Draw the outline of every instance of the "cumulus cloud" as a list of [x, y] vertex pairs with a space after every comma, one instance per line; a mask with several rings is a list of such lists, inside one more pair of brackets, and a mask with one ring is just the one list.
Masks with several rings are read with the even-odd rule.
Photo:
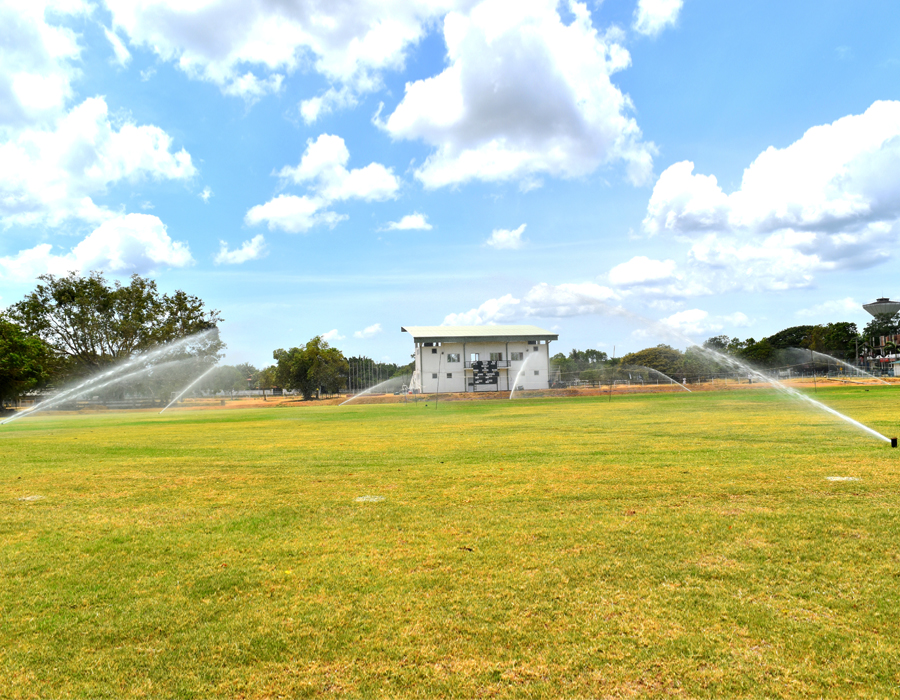
[[656, 322], [649, 326], [638, 329], [632, 334], [636, 337], [649, 337], [653, 335], [665, 335], [668, 330], [673, 337], [685, 340], [720, 332], [729, 328], [744, 328], [752, 325], [751, 320], [742, 312], [735, 312], [731, 314], [712, 316], [707, 311], [697, 308], [677, 312]]
[[632, 103], [611, 81], [612, 74], [629, 66], [631, 57], [621, 43], [621, 32], [613, 30], [601, 35], [593, 26], [586, 5], [572, 1], [567, 4], [574, 21], [567, 23], [560, 18], [557, 0], [525, 0], [512, 6], [505, 0], [485, 0], [469, 11], [448, 12], [443, 27], [448, 66], [439, 75], [407, 84], [403, 100], [386, 120], [376, 122], [395, 138], [420, 140], [436, 148], [415, 175], [428, 189], [474, 180], [535, 182], [538, 174], [578, 178], [605, 164], [624, 163], [631, 181], [642, 184], [651, 176], [654, 145], [642, 142], [640, 129], [631, 114]]
[[494, 229], [485, 244], [490, 247], [497, 249], [517, 249], [521, 248], [523, 242], [521, 237], [526, 227], [526, 223], [513, 230]]
[[214, 195], [210, 187], [206, 186], [202, 191], [199, 196], [204, 202], [204, 203], [208, 203], [210, 198]]
[[78, 37], [72, 30], [54, 22], [70, 17], [90, 14], [91, 8], [88, 3], [77, 0], [35, 0], [34, 2], [0, 3], [0, 26], [4, 35], [0, 45], [0, 133], [7, 128], [22, 128], [52, 121], [61, 114], [73, 93], [71, 84], [78, 74], [76, 63], [80, 56]]
[[[172, 0], [106, 0], [116, 29], [126, 33], [133, 45], [148, 47], [164, 60], [174, 62], [190, 77], [214, 82], [227, 94], [239, 95], [251, 100], [279, 89], [284, 75], [309, 65], [329, 80], [361, 92], [381, 87], [381, 71], [402, 68], [407, 48], [422, 39], [429, 24], [444, 13], [453, 2], [436, 0], [358, 0], [354, 2], [288, 3], [272, 0], [241, 2], [215, 0], [198, 5]], [[337, 101], [325, 94], [318, 107], [309, 107], [306, 112], [313, 118], [322, 112], [324, 105], [336, 106]]]
[[220, 241], [220, 249], [213, 260], [217, 264], [239, 264], [266, 256], [264, 236], [260, 234], [251, 239], [243, 242], [242, 246], [234, 250], [229, 250], [227, 243], [224, 241]]
[[57, 225], [69, 219], [78, 219], [94, 223], [112, 218], [115, 214], [93, 201], [92, 196], [105, 193], [109, 186], [123, 180], [134, 182], [146, 177], [154, 179], [188, 179], [196, 173], [190, 156], [184, 149], [173, 153], [171, 137], [156, 126], [139, 126], [127, 123], [116, 129], [110, 122], [106, 103], [103, 98], [89, 98], [60, 118], [52, 129], [36, 128], [22, 130], [13, 138], [0, 144], [0, 221], [4, 226], [44, 224]]
[[808, 286], [818, 272], [837, 269], [862, 269], [886, 260], [900, 237], [900, 102], [875, 102], [864, 114], [847, 116], [830, 124], [811, 128], [797, 141], [784, 149], [768, 148], [745, 170], [739, 190], [726, 195], [713, 175], [693, 174], [694, 163], [678, 162], [663, 172], [656, 183], [642, 226], [647, 235], [669, 234], [692, 244], [687, 259], [693, 270], [717, 281], [719, 288], [784, 289]]
[[378, 163], [371, 163], [363, 168], [348, 170], [349, 152], [342, 138], [323, 133], [314, 141], [310, 139], [299, 164], [294, 167], [285, 166], [278, 174], [284, 184], [305, 185], [311, 191], [306, 196], [280, 195], [262, 205], [253, 206], [246, 214], [245, 221], [249, 226], [265, 222], [270, 230], [279, 229], [292, 233], [305, 232], [314, 226], [322, 224], [332, 226], [348, 217], [328, 209], [336, 202], [352, 199], [368, 201], [382, 201], [395, 197], [401, 184], [391, 170]]
[[332, 343], [336, 341], [341, 340], [345, 338], [345, 336], [339, 333], [338, 329], [333, 329], [329, 331], [324, 333], [320, 337], [328, 343]]
[[416, 212], [412, 214], [403, 216], [398, 222], [389, 222], [386, 227], [387, 230], [432, 230], [432, 225], [428, 223], [425, 215]]
[[635, 10], [633, 26], [634, 30], [641, 34], [654, 37], [660, 33], [666, 28], [674, 25], [683, 6], [683, 0], [639, 0]]
[[676, 265], [673, 260], [662, 261], [649, 259], [645, 256], [636, 256], [630, 260], [613, 267], [609, 273], [609, 280], [612, 285], [625, 287], [645, 284], [649, 282], [655, 283], [671, 281], [674, 277]]
[[842, 299], [832, 300], [826, 301], [808, 308], [798, 310], [795, 315], [799, 318], [806, 319], [815, 319], [829, 321], [833, 321], [834, 318], [844, 316], [861, 316], [865, 315], [862, 304], [851, 297], [846, 297]]
[[618, 297], [617, 293], [611, 289], [594, 283], [570, 283], [555, 285], [541, 283], [534, 286], [519, 300], [510, 294], [497, 298], [488, 300], [478, 307], [466, 312], [449, 314], [444, 318], [443, 325], [483, 325], [502, 324], [529, 317], [563, 317], [594, 314], [619, 313], [613, 303]]
[[116, 63], [124, 68], [131, 61], [131, 55], [127, 48], [119, 36], [104, 26], [104, 33], [113, 50]]
[[300, 105], [300, 114], [305, 123], [309, 125], [315, 122], [321, 117], [337, 109], [352, 107], [357, 105], [357, 98], [353, 91], [346, 86], [338, 90], [331, 88], [321, 95], [302, 101]]
[[147, 273], [165, 267], [186, 267], [194, 262], [187, 243], [172, 240], [168, 234], [166, 227], [157, 217], [144, 214], [129, 214], [116, 217], [105, 221], [69, 252], [64, 254], [54, 254], [51, 244], [41, 244], [12, 256], [0, 257], [0, 270], [6, 278], [27, 281], [45, 273], [63, 275], [70, 271], [85, 272], [92, 270], [100, 270], [115, 274]]
[[382, 328], [379, 322], [371, 325], [360, 331], [354, 332], [354, 337], [360, 339], [367, 339], [372, 337], [382, 332]]

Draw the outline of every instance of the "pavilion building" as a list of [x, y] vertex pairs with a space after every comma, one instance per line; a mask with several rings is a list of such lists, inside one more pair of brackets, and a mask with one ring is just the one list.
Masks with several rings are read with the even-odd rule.
[[415, 372], [412, 386], [423, 393], [473, 392], [547, 389], [550, 385], [550, 342], [558, 339], [558, 335], [532, 325], [506, 325], [502, 326], [415, 326], [401, 327], [401, 331], [411, 333], [415, 346]]

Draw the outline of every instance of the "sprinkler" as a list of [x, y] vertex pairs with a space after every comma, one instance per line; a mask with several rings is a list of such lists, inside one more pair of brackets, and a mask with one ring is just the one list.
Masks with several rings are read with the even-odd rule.
[[898, 444], [898, 437], [894, 437], [890, 439], [891, 445], [892, 448], [897, 448]]

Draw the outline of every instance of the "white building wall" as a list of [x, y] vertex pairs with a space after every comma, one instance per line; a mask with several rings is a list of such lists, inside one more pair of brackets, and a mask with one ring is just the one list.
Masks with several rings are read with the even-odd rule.
[[[470, 391], [509, 391], [515, 386], [522, 386], [525, 390], [549, 388], [549, 343], [542, 342], [530, 346], [527, 341], [505, 342], [481, 342], [472, 343], [446, 343], [432, 347], [420, 346], [416, 348], [416, 368], [420, 374], [423, 393], [450, 393]], [[473, 373], [471, 369], [466, 370], [465, 365], [475, 360], [489, 361], [492, 353], [499, 353], [505, 366], [499, 369], [499, 385], [468, 385]], [[512, 353], [521, 353], [522, 360], [510, 360]], [[459, 361], [450, 361], [457, 357]]]

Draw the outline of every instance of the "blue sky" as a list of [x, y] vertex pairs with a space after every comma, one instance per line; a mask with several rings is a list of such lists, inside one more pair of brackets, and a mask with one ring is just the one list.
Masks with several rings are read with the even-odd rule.
[[[758, 338], [795, 324], [868, 320], [860, 305], [882, 295], [897, 297], [900, 187], [900, 5], [889, 0], [727, 3], [702, 0], [608, 0], [584, 3], [535, 0], [349, 0], [331, 3], [145, 0], [54, 0], [0, 5], [0, 23], [13, 29], [0, 38], [0, 307], [21, 299], [39, 274], [102, 269], [111, 279], [150, 274], [163, 291], [186, 290], [222, 312], [228, 363], [270, 364], [272, 349], [299, 345], [320, 333], [347, 353], [406, 363], [412, 344], [400, 325], [531, 323], [559, 332], [558, 350], [595, 347], [620, 355], [652, 344], [727, 335]], [[614, 313], [619, 308], [656, 322], [650, 325]]]

